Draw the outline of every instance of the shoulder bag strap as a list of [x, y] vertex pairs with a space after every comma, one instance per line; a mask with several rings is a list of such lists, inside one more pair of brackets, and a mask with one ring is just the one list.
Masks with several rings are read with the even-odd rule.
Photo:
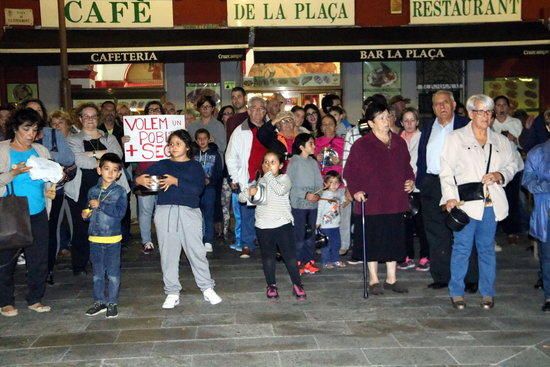
[[56, 130], [52, 128], [51, 133], [51, 137], [52, 149], [50, 149], [54, 152], [58, 152], [57, 142], [56, 137]]
[[489, 154], [489, 156], [486, 169], [486, 174], [489, 173], [490, 165], [492, 154], [492, 144], [490, 144], [489, 149], [490, 149]]

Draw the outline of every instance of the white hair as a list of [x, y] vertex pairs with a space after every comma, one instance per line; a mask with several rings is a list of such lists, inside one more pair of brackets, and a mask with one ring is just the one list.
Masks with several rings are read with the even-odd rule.
[[260, 103], [265, 109], [266, 105], [266, 101], [262, 98], [257, 96], [254, 96], [248, 100], [248, 105], [250, 106], [257, 102], [261, 102]]
[[494, 102], [492, 98], [486, 95], [482, 94], [477, 94], [470, 97], [469, 97], [466, 103], [466, 108], [468, 112], [472, 112], [476, 108], [475, 104], [479, 102], [483, 104], [484, 107], [488, 110], [493, 110], [494, 108]]
[[448, 96], [452, 102], [455, 102], [454, 96], [452, 92], [451, 91], [443, 90], [437, 90], [432, 96], [432, 105], [435, 101], [435, 97], [442, 94]]

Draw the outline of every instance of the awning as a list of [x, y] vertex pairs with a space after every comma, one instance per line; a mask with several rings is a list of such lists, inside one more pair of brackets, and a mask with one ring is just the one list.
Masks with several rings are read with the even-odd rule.
[[[67, 30], [67, 36], [69, 65], [92, 64], [135, 63], [161, 62], [166, 63], [198, 61], [243, 61], [248, 44], [249, 31], [246, 27], [232, 29], [192, 29], [142, 30]], [[0, 63], [6, 65], [59, 65], [59, 52], [58, 31], [50, 29], [6, 29], [0, 40]]]
[[550, 32], [541, 22], [513, 22], [506, 23], [448, 25], [438, 26], [418, 26], [355, 28], [303, 28], [287, 29], [259, 28], [255, 30], [254, 59], [256, 63], [313, 62], [331, 61], [350, 62], [377, 60], [391, 61], [410, 60], [463, 59], [481, 59], [495, 57], [550, 56]]

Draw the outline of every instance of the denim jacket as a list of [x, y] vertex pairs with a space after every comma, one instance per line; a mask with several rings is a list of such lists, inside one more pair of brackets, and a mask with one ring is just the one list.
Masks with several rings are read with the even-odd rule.
[[100, 201], [99, 207], [93, 210], [90, 220], [88, 234], [91, 236], [101, 236], [103, 237], [121, 235], [121, 222], [126, 212], [127, 206], [127, 198], [125, 188], [113, 182], [107, 189], [102, 189], [102, 179], [100, 178], [97, 185], [91, 188], [88, 193], [88, 201], [95, 199]]

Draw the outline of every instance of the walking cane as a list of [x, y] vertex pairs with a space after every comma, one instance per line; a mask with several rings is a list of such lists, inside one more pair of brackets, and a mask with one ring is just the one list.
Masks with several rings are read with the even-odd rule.
[[361, 203], [362, 226], [362, 231], [363, 253], [363, 274], [364, 292], [363, 297], [368, 300], [368, 292], [367, 269], [367, 258], [366, 254], [367, 248], [366, 244], [365, 221], [365, 201], [364, 199]]

